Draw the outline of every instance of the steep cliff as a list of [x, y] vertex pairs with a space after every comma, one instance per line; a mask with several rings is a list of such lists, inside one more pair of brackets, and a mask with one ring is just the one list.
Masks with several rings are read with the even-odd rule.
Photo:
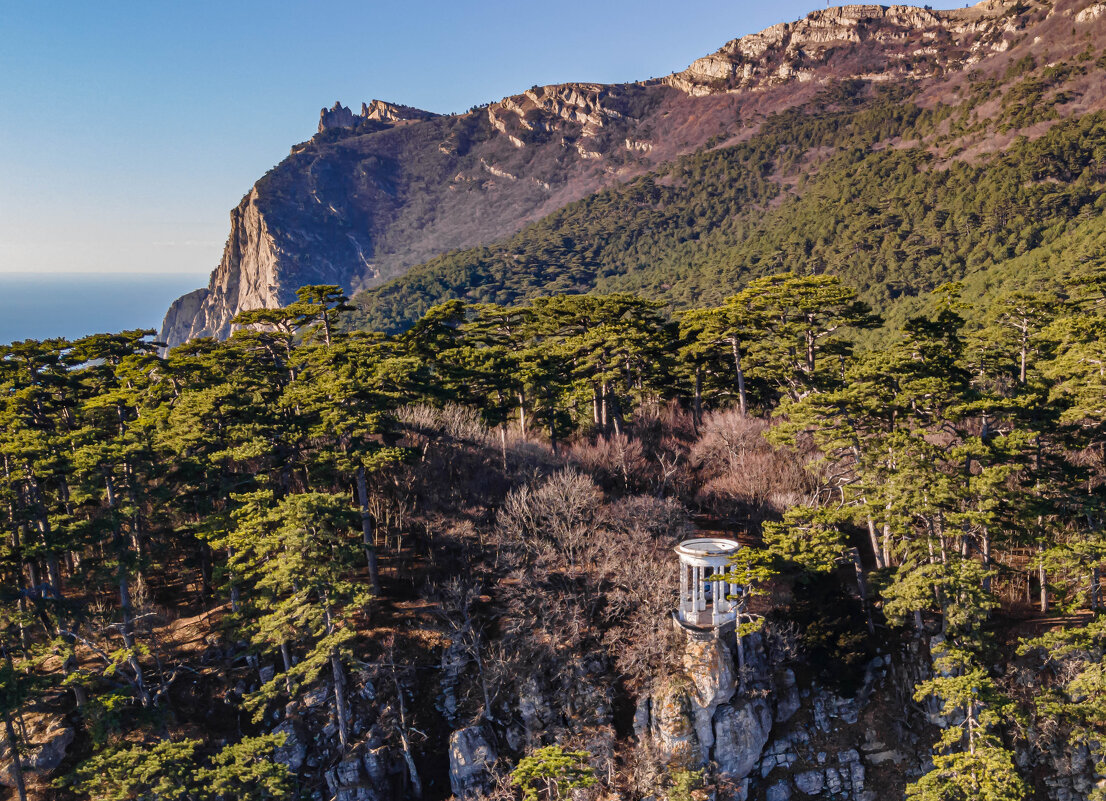
[[656, 166], [719, 141], [740, 141], [769, 113], [805, 102], [828, 82], [855, 76], [884, 81], [944, 74], [1009, 46], [1008, 4], [989, 0], [968, 10], [943, 12], [900, 6], [847, 6], [815, 12], [799, 22], [782, 24], [732, 42], [679, 73], [660, 80], [621, 85], [577, 84], [538, 87], [464, 114], [445, 116], [375, 100], [356, 114], [339, 103], [321, 112], [319, 132], [260, 180], [232, 214], [230, 239], [205, 295], [174, 303], [165, 320], [161, 335], [171, 346], [198, 336], [227, 336], [236, 311], [289, 301], [296, 287], [308, 283], [336, 283], [351, 291], [371, 287], [443, 252], [489, 243], [602, 188], [648, 172]]

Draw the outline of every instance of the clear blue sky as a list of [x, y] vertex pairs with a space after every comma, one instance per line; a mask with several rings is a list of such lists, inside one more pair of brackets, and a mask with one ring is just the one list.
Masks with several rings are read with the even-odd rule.
[[228, 230], [228, 213], [257, 178], [316, 130], [319, 109], [338, 100], [355, 108], [375, 97], [441, 112], [457, 111], [538, 85], [575, 80], [615, 82], [649, 78], [680, 69], [737, 36], [800, 17], [825, 3], [791, 0], [768, 3], [707, 0], [562, 0], [558, 2], [475, 0], [386, 2], [249, 0], [118, 2], [114, 0], [0, 0], [0, 272], [158, 272], [195, 274], [199, 286], [218, 261]]

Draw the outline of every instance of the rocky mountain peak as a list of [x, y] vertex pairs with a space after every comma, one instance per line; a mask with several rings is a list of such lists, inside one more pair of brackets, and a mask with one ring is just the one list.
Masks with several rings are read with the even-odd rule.
[[[977, 61], [985, 52], [1002, 51], [1009, 43], [1003, 43], [1005, 29], [997, 24], [1012, 3], [1001, 0], [985, 0], [977, 5], [962, 9], [939, 11], [917, 6], [855, 4], [816, 10], [797, 22], [777, 24], [757, 33], [731, 40], [718, 51], [693, 62], [687, 69], [664, 78], [664, 82], [693, 96], [757, 89], [792, 81], [805, 82], [855, 76], [871, 80], [890, 80], [922, 77]], [[877, 45], [865, 49], [862, 58], [859, 50], [865, 45]]]
[[350, 128], [354, 126], [355, 120], [353, 112], [338, 101], [329, 109], [325, 108], [320, 110], [320, 119], [318, 129], [320, 133], [331, 128]]
[[318, 129], [320, 133], [333, 128], [354, 128], [364, 121], [374, 121], [394, 124], [402, 122], [428, 120], [440, 115], [409, 106], [392, 103], [374, 98], [367, 104], [363, 102], [360, 114], [356, 114], [349, 108], [337, 102], [329, 109], [321, 109]]
[[430, 119], [439, 116], [435, 113], [404, 105], [392, 103], [374, 98], [369, 104], [362, 103], [361, 115], [363, 119], [387, 122], [399, 122]]

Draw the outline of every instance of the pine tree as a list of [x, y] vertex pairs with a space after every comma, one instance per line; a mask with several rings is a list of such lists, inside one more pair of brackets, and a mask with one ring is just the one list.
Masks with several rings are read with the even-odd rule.
[[594, 770], [586, 763], [591, 756], [588, 752], [567, 750], [558, 745], [542, 747], [522, 758], [511, 775], [513, 782], [522, 790], [524, 801], [557, 801], [571, 796], [574, 790], [585, 789], [596, 784]]
[[[347, 499], [326, 493], [298, 493], [276, 500], [270, 491], [259, 491], [237, 499], [243, 504], [234, 513], [236, 527], [227, 535], [228, 567], [246, 587], [243, 627], [257, 648], [279, 650], [285, 668], [250, 697], [246, 704], [258, 718], [264, 714], [267, 704], [283, 693], [293, 702], [300, 687], [316, 680], [325, 667], [330, 667], [340, 740], [344, 748], [349, 738], [349, 714], [346, 693], [346, 664], [350, 660], [351, 621], [369, 601], [370, 593], [359, 583], [350, 579], [350, 570], [360, 552], [360, 542], [351, 534], [356, 519]], [[294, 649], [302, 651], [301, 661], [293, 663], [289, 653]]]

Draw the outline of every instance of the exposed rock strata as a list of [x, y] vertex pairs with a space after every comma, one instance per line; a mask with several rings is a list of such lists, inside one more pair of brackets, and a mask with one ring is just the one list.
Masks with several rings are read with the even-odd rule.
[[[801, 21], [777, 24], [763, 31], [730, 41], [715, 53], [696, 60], [686, 69], [663, 80], [690, 95], [700, 96], [722, 91], [751, 91], [792, 81], [810, 81], [838, 62], [846, 69], [871, 80], [914, 79], [966, 64], [972, 53], [984, 44], [979, 35], [991, 32], [990, 47], [1003, 47], [993, 22], [1006, 6], [996, 0], [961, 10], [935, 11], [911, 6], [849, 5], [814, 11]], [[942, 47], [924, 47], [940, 39]]]
[[208, 287], [185, 295], [173, 304], [162, 326], [161, 339], [170, 346], [201, 336], [224, 338], [231, 332], [231, 320], [239, 311], [280, 305], [280, 279], [281, 265], [277, 246], [268, 228], [267, 220], [260, 207], [260, 191], [255, 187], [231, 213], [231, 230], [220, 265], [213, 273]]

